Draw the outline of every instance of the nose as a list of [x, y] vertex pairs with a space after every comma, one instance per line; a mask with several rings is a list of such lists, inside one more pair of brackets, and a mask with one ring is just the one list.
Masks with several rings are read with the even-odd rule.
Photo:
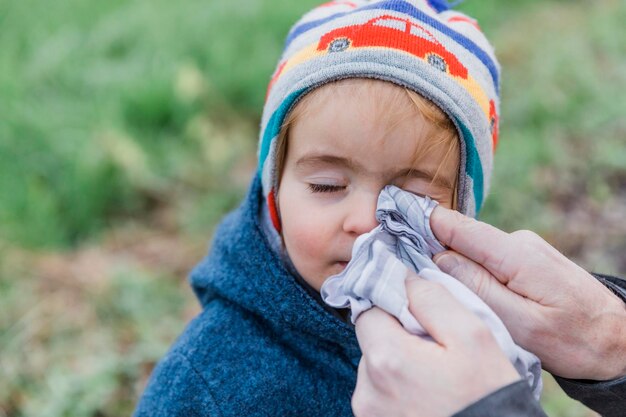
[[368, 232], [378, 225], [375, 215], [378, 197], [378, 192], [363, 191], [361, 192], [355, 192], [350, 196], [350, 200], [344, 220], [343, 225], [343, 230], [352, 235], [357, 236]]

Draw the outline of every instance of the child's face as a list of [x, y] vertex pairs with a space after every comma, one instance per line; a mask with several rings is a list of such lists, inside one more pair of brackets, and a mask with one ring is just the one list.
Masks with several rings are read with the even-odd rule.
[[[318, 291], [326, 278], [343, 270], [351, 257], [351, 249], [356, 238], [377, 226], [375, 211], [379, 193], [386, 184], [393, 184], [418, 195], [428, 195], [449, 209], [452, 205], [459, 155], [453, 155], [442, 165], [448, 146], [435, 146], [425, 154], [419, 150], [437, 128], [423, 119], [416, 109], [414, 115], [407, 117], [407, 111], [398, 112], [390, 111], [397, 106], [415, 106], [405, 94], [375, 97], [344, 88], [308, 100], [306, 115], [295, 121], [290, 129], [287, 152], [278, 193], [278, 207], [280, 212], [283, 238], [289, 256], [301, 276]], [[439, 168], [438, 181], [431, 183], [432, 178]]]

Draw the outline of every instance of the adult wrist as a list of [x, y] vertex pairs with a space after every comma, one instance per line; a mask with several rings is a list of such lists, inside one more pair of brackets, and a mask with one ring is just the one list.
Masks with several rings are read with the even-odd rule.
[[588, 378], [598, 381], [610, 381], [622, 378], [626, 376], [626, 280], [599, 274], [591, 274], [609, 289], [617, 302], [611, 304], [615, 305], [614, 314], [610, 316], [610, 321], [603, 330], [601, 334], [601, 349], [598, 349], [596, 362], [600, 371], [595, 378]]
[[625, 304], [621, 315], [615, 317], [609, 327], [609, 331], [606, 335], [603, 351], [599, 354], [597, 362], [604, 370], [596, 379], [602, 381], [607, 381], [617, 379], [626, 376], [626, 306]]

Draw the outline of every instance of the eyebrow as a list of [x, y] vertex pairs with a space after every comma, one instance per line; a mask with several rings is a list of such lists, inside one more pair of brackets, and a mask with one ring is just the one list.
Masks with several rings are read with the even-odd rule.
[[[347, 168], [355, 172], [359, 173], [368, 171], [365, 167], [353, 159], [327, 154], [310, 154], [302, 157], [296, 162], [296, 169], [303, 169], [307, 167], [313, 167], [321, 165], [333, 165]], [[450, 189], [455, 187], [448, 178], [438, 177], [433, 181], [435, 173], [415, 168], [406, 168], [392, 174], [391, 177], [396, 178], [411, 178], [427, 180], [438, 186]]]

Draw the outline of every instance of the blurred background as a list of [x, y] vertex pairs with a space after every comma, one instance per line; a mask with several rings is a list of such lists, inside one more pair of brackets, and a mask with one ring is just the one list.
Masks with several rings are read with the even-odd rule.
[[[289, 28], [303, 12], [320, 2], [308, 0], [150, 1], [12, 0], [0, 2], [0, 416], [129, 416], [155, 363], [199, 309], [185, 277], [206, 252], [213, 229], [224, 213], [238, 205], [254, 170], [257, 133], [265, 90]], [[481, 218], [505, 230], [532, 229], [588, 270], [626, 276], [626, 106], [626, 2], [615, 0], [578, 1], [536, 0], [468, 0], [458, 7], [476, 17], [494, 44], [503, 67], [503, 111], [494, 185]], [[592, 416], [590, 411], [566, 397], [549, 378], [542, 403], [550, 416]]]

